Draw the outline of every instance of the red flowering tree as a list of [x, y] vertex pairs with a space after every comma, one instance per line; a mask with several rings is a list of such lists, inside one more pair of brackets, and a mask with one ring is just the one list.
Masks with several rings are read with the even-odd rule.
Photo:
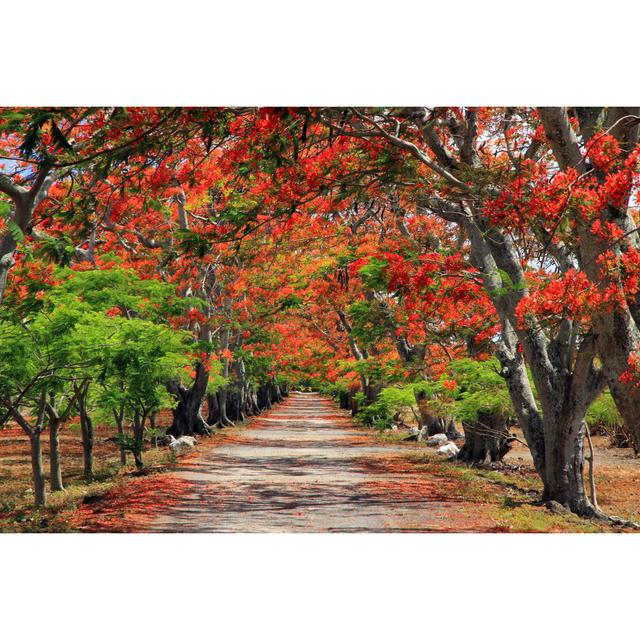
[[[383, 140], [392, 155], [403, 158], [414, 178], [408, 191], [421, 215], [433, 216], [457, 225], [469, 250], [469, 266], [478, 271], [502, 327], [495, 346], [516, 412], [544, 485], [546, 499], [556, 501], [577, 513], [599, 515], [585, 492], [583, 478], [584, 413], [607, 381], [618, 399], [630, 356], [637, 344], [629, 295], [633, 290], [634, 213], [627, 206], [634, 179], [638, 117], [623, 110], [573, 110], [573, 122], [568, 109], [441, 109], [351, 109], [345, 114], [320, 109], [316, 115], [333, 133], [368, 143]], [[604, 366], [598, 369], [593, 358], [598, 350]], [[618, 403], [624, 415], [630, 416], [629, 403]], [[596, 144], [597, 134], [609, 135]]]

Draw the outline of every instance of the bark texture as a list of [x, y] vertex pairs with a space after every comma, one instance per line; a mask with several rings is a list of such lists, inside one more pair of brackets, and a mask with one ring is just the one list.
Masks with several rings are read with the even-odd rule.
[[472, 464], [480, 464], [492, 462], [500, 462], [510, 449], [509, 442], [509, 434], [507, 422], [503, 416], [498, 416], [488, 413], [479, 413], [478, 420], [473, 423], [463, 423], [465, 440], [458, 455], [459, 460]]

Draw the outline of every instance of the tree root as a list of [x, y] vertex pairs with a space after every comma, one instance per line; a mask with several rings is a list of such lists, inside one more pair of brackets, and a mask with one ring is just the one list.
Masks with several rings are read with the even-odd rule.
[[551, 500], [543, 503], [551, 512], [561, 515], [567, 515], [572, 514], [582, 518], [622, 528], [628, 528], [636, 530], [640, 530], [640, 524], [633, 521], [606, 514], [599, 509], [590, 504], [581, 505], [577, 511], [573, 511], [556, 501]]
[[222, 429], [226, 427], [231, 427], [235, 426], [235, 423], [230, 420], [225, 420], [219, 419], [213, 426], [214, 432], [218, 430]]

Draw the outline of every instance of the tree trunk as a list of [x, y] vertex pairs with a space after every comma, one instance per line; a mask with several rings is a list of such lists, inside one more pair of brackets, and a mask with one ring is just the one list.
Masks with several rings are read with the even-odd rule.
[[177, 438], [183, 435], [189, 435], [200, 434], [209, 435], [211, 430], [201, 414], [201, 406], [205, 397], [209, 378], [209, 373], [201, 362], [196, 367], [196, 377], [192, 386], [188, 388], [177, 381], [171, 381], [167, 386], [168, 391], [179, 399], [176, 407], [172, 409], [173, 417], [173, 422], [167, 433]]
[[219, 406], [218, 397], [217, 393], [208, 393], [206, 398], [207, 404], [207, 423], [210, 425], [215, 425], [219, 422], [220, 416], [220, 411]]
[[231, 419], [236, 422], [245, 420], [242, 407], [243, 399], [242, 388], [234, 388], [228, 394], [227, 409]]
[[465, 435], [465, 441], [458, 455], [459, 460], [473, 464], [482, 464], [488, 462], [500, 462], [510, 449], [508, 428], [506, 420], [502, 416], [498, 416], [487, 413], [479, 413], [477, 422], [472, 424], [462, 423]]
[[237, 400], [238, 404], [237, 409], [236, 420], [240, 421], [244, 421], [252, 412], [249, 395], [250, 393], [250, 389], [246, 373], [246, 368], [242, 358], [238, 358], [236, 362], [236, 383], [238, 399]]
[[357, 391], [350, 389], [349, 394], [349, 408], [352, 416], [355, 417], [359, 410], [358, 403], [356, 396]]
[[603, 367], [611, 394], [627, 428], [630, 434], [633, 447], [636, 454], [640, 449], [640, 390], [634, 385], [624, 381], [621, 376], [630, 369], [629, 358], [635, 353], [640, 341], [640, 335], [631, 315], [627, 310], [617, 309], [607, 317], [597, 318], [594, 327], [597, 332], [597, 339], [598, 351], [603, 363]]
[[544, 485], [543, 501], [554, 501], [578, 515], [593, 515], [595, 510], [586, 494], [583, 473], [585, 426], [583, 416], [570, 417], [563, 417], [558, 424], [545, 424], [545, 433], [546, 437]]
[[[79, 401], [80, 424], [81, 428], [83, 451], [83, 472], [85, 481], [89, 482], [93, 482], [93, 453], [94, 437], [92, 420], [86, 409], [86, 397], [83, 396]], [[126, 456], [124, 463], [126, 465]]]
[[264, 384], [259, 387], [258, 392], [258, 402], [260, 409], [271, 409], [272, 405], [270, 391], [267, 384]]
[[227, 413], [229, 396], [228, 398], [228, 390], [225, 386], [218, 391], [219, 414], [220, 412], [219, 425], [222, 427], [233, 426], [234, 423], [232, 422]]
[[40, 431], [37, 430], [29, 434], [30, 440], [31, 456], [32, 474], [32, 478], [34, 486], [34, 500], [36, 506], [46, 506], [46, 485], [44, 473], [42, 456], [41, 435]]
[[243, 413], [246, 419], [247, 418], [256, 414], [255, 413], [251, 395], [252, 391], [248, 383], [245, 383], [244, 392], [243, 409]]
[[133, 452], [135, 464], [137, 469], [142, 469], [144, 465], [142, 457], [144, 430], [145, 417], [136, 412], [133, 423], [134, 439], [134, 443]]
[[4, 293], [7, 283], [9, 271], [15, 263], [14, 252], [15, 254], [15, 242], [11, 234], [7, 232], [4, 237], [0, 240], [0, 305], [2, 305]]
[[415, 396], [421, 423], [420, 427], [421, 431], [418, 439], [420, 440], [425, 436], [427, 437], [438, 434], [445, 434], [453, 439], [459, 436], [455, 428], [453, 421], [450, 417], [441, 417], [433, 414], [429, 406], [429, 399], [426, 393], [422, 391], [416, 391]]
[[374, 403], [378, 398], [382, 389], [382, 385], [368, 380], [364, 390], [365, 402], [367, 406]]
[[[218, 392], [218, 398], [220, 413], [219, 425], [222, 427], [233, 426], [233, 423], [228, 416], [227, 412], [228, 408], [228, 386], [224, 385]], [[230, 340], [230, 331], [228, 327], [225, 327], [221, 333], [220, 344], [220, 349], [224, 350], [229, 348]], [[228, 381], [230, 377], [230, 363], [228, 358], [223, 358], [222, 363], [222, 369], [221, 374], [224, 379]]]
[[60, 454], [60, 445], [59, 432], [61, 424], [61, 420], [57, 417], [49, 419], [49, 447], [50, 469], [50, 487], [52, 491], [63, 491], [64, 489], [62, 478]]
[[249, 390], [249, 398], [248, 398], [251, 409], [251, 415], [260, 415], [261, 409], [259, 405], [258, 400], [257, 390], [254, 388]]
[[[123, 440], [125, 435], [124, 420], [124, 411], [122, 408], [119, 413], [114, 410], [114, 415], [117, 427], [118, 435], [121, 440]], [[120, 462], [122, 466], [127, 466], [127, 452], [122, 443], [121, 442], [120, 447]]]

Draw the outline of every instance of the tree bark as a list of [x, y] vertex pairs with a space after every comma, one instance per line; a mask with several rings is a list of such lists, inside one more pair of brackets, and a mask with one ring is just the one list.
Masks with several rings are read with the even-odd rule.
[[83, 452], [83, 473], [85, 481], [92, 482], [93, 478], [93, 446], [94, 442], [93, 423], [88, 411], [87, 410], [87, 390], [86, 388], [78, 394], [78, 406], [82, 438]]
[[64, 491], [62, 476], [60, 454], [60, 441], [59, 434], [61, 423], [60, 418], [56, 416], [49, 419], [49, 447], [50, 469], [50, 487], [52, 491]]
[[257, 390], [254, 388], [250, 388], [248, 401], [251, 408], [251, 415], [260, 415], [261, 409], [259, 405], [258, 400]]
[[219, 406], [218, 397], [217, 393], [209, 392], [206, 397], [207, 409], [207, 418], [206, 420], [209, 425], [215, 425], [219, 422], [220, 414]]
[[[118, 435], [121, 440], [124, 439], [125, 434], [124, 419], [124, 409], [121, 408], [119, 412], [113, 411], [117, 427]], [[127, 466], [127, 452], [122, 443], [121, 443], [119, 447], [120, 451], [120, 462], [122, 466]]]
[[137, 469], [142, 469], [144, 465], [142, 455], [143, 447], [144, 429], [145, 417], [138, 412], [135, 412], [133, 423], [134, 441], [133, 453], [135, 464]]
[[167, 386], [168, 391], [178, 398], [178, 405], [172, 409], [173, 417], [173, 422], [167, 433], [177, 438], [183, 435], [210, 434], [209, 426], [202, 416], [201, 407], [206, 395], [209, 378], [209, 374], [204, 365], [199, 362], [196, 366], [196, 376], [190, 389], [177, 381], [171, 381]]
[[269, 389], [268, 384], [264, 384], [259, 387], [258, 392], [258, 404], [261, 409], [271, 409], [272, 405], [271, 398], [271, 394]]
[[456, 430], [452, 418], [445, 416], [435, 416], [428, 406], [429, 399], [424, 391], [415, 391], [415, 396], [421, 423], [418, 439], [421, 440], [426, 436], [430, 436], [442, 433], [452, 437], [459, 435]]
[[46, 484], [43, 466], [41, 439], [41, 434], [39, 430], [35, 430], [29, 434], [30, 440], [32, 474], [32, 478], [34, 486], [34, 500], [36, 506], [46, 506]]
[[234, 424], [229, 417], [227, 413], [228, 408], [229, 394], [228, 390], [225, 386], [218, 391], [219, 414], [220, 412], [219, 422], [219, 426], [224, 427], [233, 426]]
[[[40, 166], [35, 175], [33, 186], [29, 189], [17, 184], [0, 172], [0, 191], [11, 198], [14, 210], [11, 221], [25, 234], [31, 222], [33, 211], [46, 196], [53, 181], [53, 177], [49, 175], [50, 167], [45, 164]], [[0, 238], [0, 305], [1, 307], [8, 279], [8, 273], [15, 263], [14, 257], [17, 247], [17, 243], [11, 231], [5, 231]]]
[[[228, 396], [229, 390], [227, 384], [218, 391], [218, 398], [220, 413], [219, 426], [224, 427], [234, 425], [228, 415]], [[222, 350], [228, 349], [230, 344], [230, 329], [226, 327], [221, 331], [220, 348]], [[228, 382], [230, 378], [230, 363], [228, 358], [223, 358], [221, 375]]]
[[465, 435], [465, 441], [458, 455], [459, 460], [472, 464], [481, 464], [489, 462], [500, 462], [510, 449], [509, 442], [509, 434], [506, 420], [501, 416], [497, 416], [487, 413], [480, 413], [476, 422], [472, 423], [462, 423]]
[[593, 515], [595, 508], [591, 503], [586, 494], [583, 473], [583, 462], [584, 458], [583, 445], [585, 434], [585, 423], [582, 416], [568, 416], [555, 425], [545, 425], [549, 433], [553, 435], [547, 443], [546, 452], [543, 501], [556, 501], [566, 508], [579, 515]]

